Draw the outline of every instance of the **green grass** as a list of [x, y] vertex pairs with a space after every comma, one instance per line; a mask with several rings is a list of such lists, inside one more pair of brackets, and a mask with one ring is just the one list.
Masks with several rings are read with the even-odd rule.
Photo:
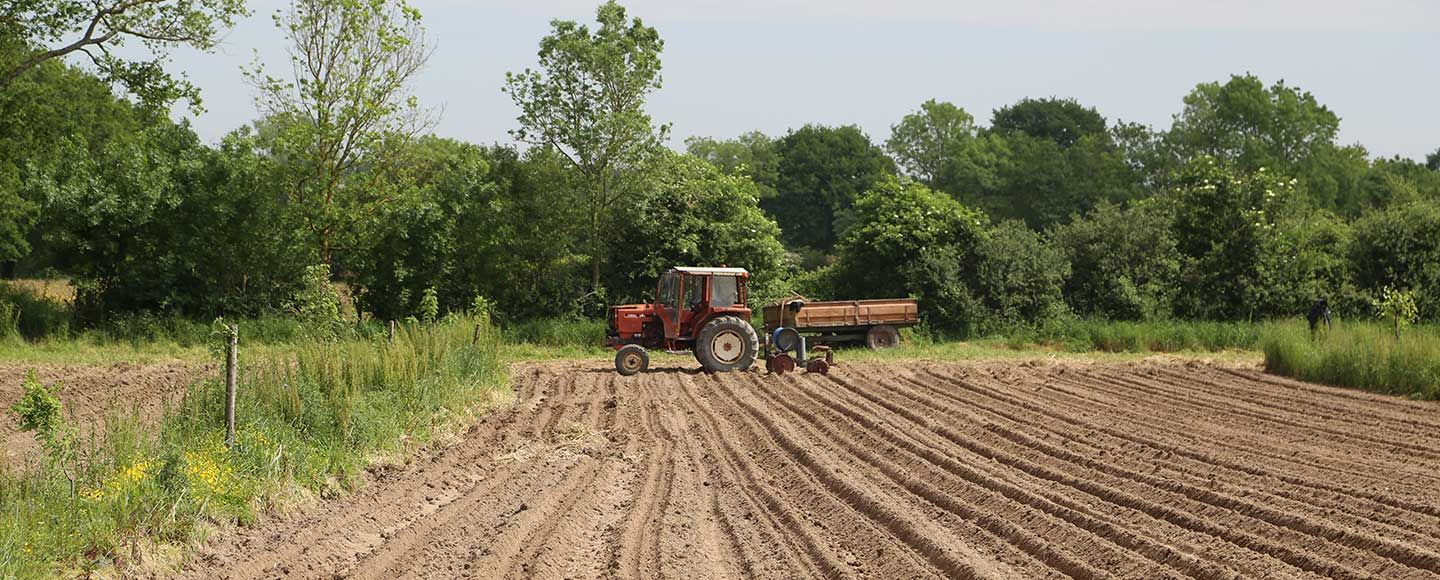
[[1304, 323], [1294, 322], [1268, 325], [1264, 330], [1262, 346], [1267, 371], [1308, 381], [1430, 400], [1440, 399], [1440, 328], [1431, 326], [1406, 329], [1398, 340], [1389, 326], [1375, 323], [1337, 323], [1334, 328], [1312, 337]]
[[52, 448], [43, 461], [15, 473], [0, 474], [0, 578], [78, 575], [94, 567], [107, 568], [163, 546], [188, 546], [201, 538], [213, 522], [249, 521], [267, 507], [296, 496], [341, 494], [352, 486], [363, 467], [378, 459], [400, 457], [466, 421], [482, 404], [502, 399], [507, 374], [500, 358], [498, 332], [469, 318], [456, 316], [434, 326], [405, 326], [391, 344], [382, 337], [332, 341], [300, 340], [286, 348], [243, 348], [236, 447], [227, 450], [223, 443], [223, 385], [217, 378], [192, 385], [180, 406], [169, 411], [159, 426], [143, 425], [122, 413], [92, 440]]
[[602, 320], [594, 320], [559, 318], [545, 318], [518, 322], [504, 327], [503, 335], [507, 343], [552, 348], [576, 348], [580, 349], [595, 348], [603, 349], [606, 333], [606, 322]]
[[1072, 352], [1141, 353], [1220, 352], [1230, 350], [1253, 350], [1259, 346], [1261, 325], [1243, 322], [1180, 321], [1176, 320], [1136, 322], [1077, 319], [1054, 322], [1035, 329], [1022, 329], [988, 339], [1018, 349], [1040, 347]]

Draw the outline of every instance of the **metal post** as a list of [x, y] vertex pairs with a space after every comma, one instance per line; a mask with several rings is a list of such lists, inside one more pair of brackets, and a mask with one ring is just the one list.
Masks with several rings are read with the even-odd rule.
[[227, 447], [233, 447], [235, 440], [235, 427], [236, 387], [238, 372], [238, 325], [232, 324], [229, 328], [229, 336], [227, 352], [226, 375], [226, 398], [225, 415], [226, 433], [225, 442]]

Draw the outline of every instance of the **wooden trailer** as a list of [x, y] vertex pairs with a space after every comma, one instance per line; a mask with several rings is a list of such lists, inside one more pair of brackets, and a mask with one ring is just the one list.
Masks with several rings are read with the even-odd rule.
[[810, 342], [828, 344], [848, 342], [864, 342], [870, 349], [881, 349], [897, 346], [901, 340], [898, 329], [919, 323], [917, 302], [913, 299], [885, 299], [811, 302], [798, 295], [763, 307], [763, 319], [767, 338], [780, 326], [797, 329]]

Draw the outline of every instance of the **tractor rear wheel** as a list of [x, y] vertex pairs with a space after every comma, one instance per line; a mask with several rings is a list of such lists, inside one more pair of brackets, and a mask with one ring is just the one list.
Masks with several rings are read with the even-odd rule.
[[754, 364], [759, 350], [757, 333], [749, 323], [735, 316], [721, 316], [710, 321], [702, 328], [694, 346], [696, 357], [706, 370], [712, 372], [724, 372], [748, 370]]
[[872, 350], [878, 350], [891, 348], [899, 345], [900, 341], [899, 331], [893, 326], [887, 325], [880, 325], [870, 328], [866, 335], [865, 341], [868, 348]]
[[647, 351], [641, 346], [631, 344], [619, 349], [615, 358], [615, 369], [621, 376], [631, 376], [647, 369], [649, 361]]

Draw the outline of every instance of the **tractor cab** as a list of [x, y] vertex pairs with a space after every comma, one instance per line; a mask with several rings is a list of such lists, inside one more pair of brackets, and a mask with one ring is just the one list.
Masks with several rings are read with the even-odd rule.
[[758, 352], [758, 337], [750, 323], [751, 311], [746, 304], [749, 273], [741, 268], [676, 267], [662, 274], [658, 281], [654, 303], [613, 306], [609, 312], [607, 345], [619, 350], [616, 365], [621, 374], [635, 374], [649, 365], [645, 349], [662, 349], [670, 351], [693, 350], [697, 359], [708, 372], [742, 370], [752, 365]]
[[698, 327], [715, 316], [723, 313], [739, 315], [748, 320], [750, 315], [745, 294], [748, 272], [739, 268], [699, 268], [681, 267], [672, 269], [661, 276], [657, 286], [655, 310], [659, 315], [666, 339], [678, 341], [693, 340], [698, 334]]

